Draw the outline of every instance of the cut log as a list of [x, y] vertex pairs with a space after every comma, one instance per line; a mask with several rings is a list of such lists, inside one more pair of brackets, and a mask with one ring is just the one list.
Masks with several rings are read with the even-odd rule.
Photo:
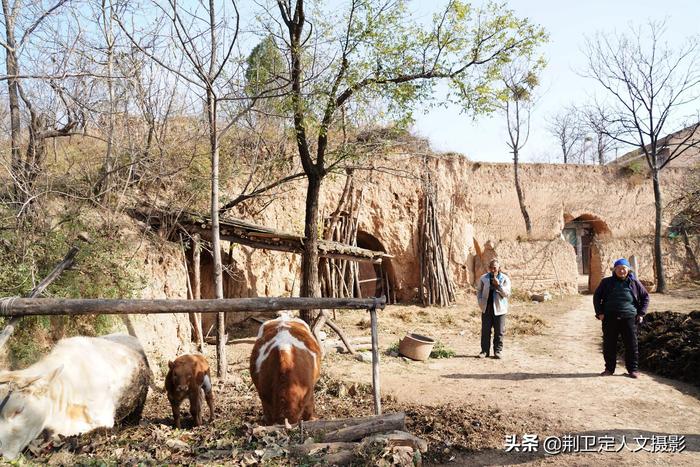
[[363, 442], [368, 443], [374, 442], [376, 441], [385, 443], [389, 446], [407, 446], [424, 453], [428, 448], [428, 443], [424, 440], [404, 431], [393, 431], [391, 432], [378, 434], [364, 439]]
[[324, 458], [325, 465], [334, 466], [343, 466], [352, 464], [355, 460], [356, 455], [353, 450], [347, 450], [341, 451], [329, 455]]
[[346, 442], [337, 442], [333, 443], [308, 443], [289, 446], [289, 452], [296, 456], [300, 456], [313, 455], [323, 451], [328, 454], [346, 450], [352, 450], [359, 445], [358, 443]]
[[[405, 413], [399, 412], [397, 413], [387, 414], [380, 416], [358, 417], [347, 418], [343, 419], [327, 420], [303, 421], [294, 427], [302, 426], [304, 432], [316, 435], [321, 435], [325, 433], [352, 426], [373, 422], [381, 423], [390, 419], [395, 424], [405, 426]], [[274, 425], [270, 426], [258, 427], [256, 429], [273, 432], [278, 431], [283, 431], [286, 429], [285, 425]], [[401, 430], [404, 428], [388, 428], [384, 431]], [[400, 423], [396, 423], [396, 420], [400, 420]]]
[[405, 430], [405, 413], [396, 413], [376, 417], [372, 420], [327, 432], [321, 436], [322, 442], [337, 442], [342, 441], [347, 442], [359, 440], [367, 436], [378, 433], [397, 430]]

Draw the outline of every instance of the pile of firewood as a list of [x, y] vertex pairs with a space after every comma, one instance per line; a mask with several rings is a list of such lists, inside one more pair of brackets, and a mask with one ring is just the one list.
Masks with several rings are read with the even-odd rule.
[[421, 454], [427, 451], [427, 442], [405, 431], [405, 413], [397, 413], [367, 417], [301, 422], [296, 427], [280, 425], [256, 428], [258, 435], [291, 430], [299, 430], [299, 436], [290, 437], [305, 441], [297, 444], [291, 444], [285, 448], [291, 457], [317, 458], [327, 465], [346, 465], [362, 461], [385, 459], [388, 465], [411, 465], [420, 464]]
[[454, 287], [447, 268], [447, 261], [443, 251], [436, 210], [437, 202], [437, 189], [431, 179], [430, 172], [426, 171], [423, 180], [423, 198], [421, 204], [421, 213], [419, 223], [419, 242], [420, 282], [419, 293], [424, 306], [447, 306], [455, 301]]
[[[363, 196], [362, 190], [354, 190], [352, 170], [347, 175], [345, 186], [336, 209], [324, 222], [323, 239], [354, 246], [357, 245], [358, 218]], [[342, 298], [347, 297], [356, 297], [359, 290], [359, 278], [357, 262], [344, 259], [321, 258], [319, 270], [322, 296]]]

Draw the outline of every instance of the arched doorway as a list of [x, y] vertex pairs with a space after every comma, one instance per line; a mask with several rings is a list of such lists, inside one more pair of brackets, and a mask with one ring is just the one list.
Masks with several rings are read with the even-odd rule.
[[565, 223], [562, 233], [563, 238], [571, 244], [575, 251], [579, 277], [578, 284], [580, 293], [590, 292], [591, 288], [591, 279], [592, 271], [591, 264], [595, 258], [599, 256], [595, 240], [598, 236], [610, 234], [610, 230], [605, 222], [601, 219], [591, 214], [582, 214], [576, 217], [566, 213], [563, 218]]
[[[380, 297], [385, 294], [387, 298], [387, 303], [396, 303], [393, 284], [395, 283], [393, 267], [389, 258], [384, 258], [381, 264], [377, 264], [366, 262], [358, 262], [358, 281], [355, 287], [355, 293], [356, 297], [371, 297], [373, 296]], [[377, 251], [386, 252], [386, 250], [379, 240], [369, 233], [362, 231], [357, 231], [357, 246], [361, 248]]]

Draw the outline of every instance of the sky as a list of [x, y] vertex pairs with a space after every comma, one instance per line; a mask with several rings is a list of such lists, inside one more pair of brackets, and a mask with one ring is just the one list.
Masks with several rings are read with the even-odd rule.
[[[682, 44], [687, 37], [700, 31], [700, 0], [557, 0], [511, 0], [506, 3], [520, 17], [527, 17], [547, 30], [551, 40], [541, 49], [548, 64], [541, 76], [540, 98], [532, 116], [530, 140], [520, 153], [523, 161], [551, 161], [560, 154], [553, 136], [548, 135], [546, 119], [568, 105], [588, 103], [600, 85], [593, 80], [581, 77], [576, 70], [584, 70], [585, 58], [583, 51], [586, 36], [591, 37], [598, 31], [606, 33], [623, 32], [632, 24], [640, 25], [650, 19], [667, 19], [666, 41], [672, 46]], [[504, 117], [499, 114], [473, 119], [471, 115], [461, 114], [458, 108], [432, 109], [426, 113], [423, 109], [416, 109], [413, 131], [418, 135], [428, 138], [434, 150], [462, 153], [472, 160], [494, 162], [508, 162], [513, 159], [505, 143], [507, 136]], [[418, 7], [420, 11], [431, 2], [421, 0]], [[668, 128], [671, 133], [679, 128]]]

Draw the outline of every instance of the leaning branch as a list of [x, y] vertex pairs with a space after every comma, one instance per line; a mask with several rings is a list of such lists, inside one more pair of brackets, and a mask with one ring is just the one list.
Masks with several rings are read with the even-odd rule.
[[[36, 298], [66, 269], [72, 266], [75, 257], [79, 250], [76, 246], [70, 248], [70, 249], [62, 261], [56, 265], [49, 275], [40, 282], [29, 294], [26, 298]], [[2, 349], [9, 338], [10, 338], [14, 331], [17, 323], [21, 318], [21, 316], [13, 316], [8, 322], [0, 334], [0, 349]], [[0, 304], [0, 312], [5, 312], [4, 307], [5, 303], [4, 302]], [[6, 303], [11, 303], [11, 299]]]

